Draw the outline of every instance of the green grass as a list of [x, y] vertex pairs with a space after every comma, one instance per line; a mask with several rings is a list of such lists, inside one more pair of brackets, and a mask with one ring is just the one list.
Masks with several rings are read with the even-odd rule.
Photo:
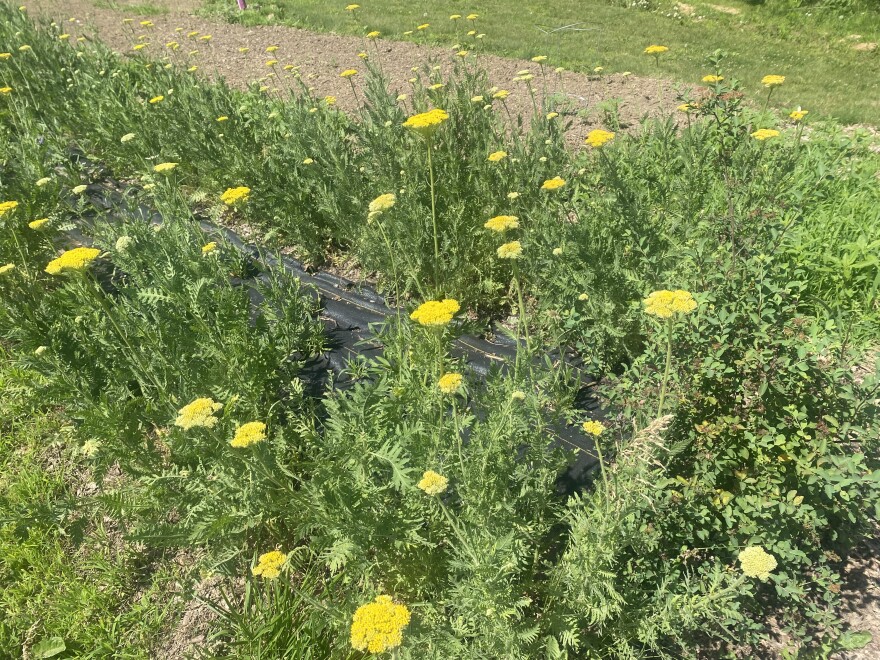
[[[538, 0], [499, 3], [386, 0], [365, 0], [355, 16], [344, 10], [345, 0], [329, 4], [323, 0], [275, 0], [242, 14], [227, 0], [207, 0], [208, 10], [223, 12], [229, 19], [249, 23], [284, 23], [317, 30], [359, 34], [378, 29], [386, 39], [407, 39], [402, 33], [428, 21], [427, 39], [448, 46], [469, 41], [465, 34], [472, 27], [467, 20], [450, 21], [450, 14], [479, 13], [475, 28], [486, 35], [480, 44], [492, 53], [525, 59], [540, 54], [549, 55], [551, 65], [583, 71], [602, 65], [607, 73], [629, 71], [639, 75], [664, 77], [695, 84], [710, 71], [707, 59], [717, 48], [726, 52], [725, 73], [740, 80], [755, 103], [763, 103], [765, 91], [759, 81], [766, 74], [786, 75], [786, 84], [774, 92], [773, 103], [782, 109], [800, 105], [816, 115], [832, 115], [846, 123], [880, 123], [880, 51], [860, 52], [851, 48], [857, 42], [880, 42], [880, 13], [874, 9], [841, 16], [835, 11], [818, 9], [778, 10], [735, 0], [717, 2], [741, 11], [738, 16], [719, 12], [700, 2], [692, 2], [696, 12], [692, 18], [673, 15], [674, 3], [665, 0], [656, 12], [610, 5], [608, 0], [561, 0], [549, 3]], [[649, 44], [663, 44], [671, 49], [656, 66], [653, 58], [641, 52]], [[574, 29], [552, 31], [575, 23]]]

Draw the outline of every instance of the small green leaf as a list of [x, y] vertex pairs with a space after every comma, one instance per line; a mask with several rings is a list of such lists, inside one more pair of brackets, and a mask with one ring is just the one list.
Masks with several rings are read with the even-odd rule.
[[42, 640], [36, 644], [31, 649], [31, 653], [33, 657], [40, 660], [53, 657], [66, 650], [66, 644], [62, 638], [57, 636]]
[[867, 631], [850, 631], [845, 633], [838, 639], [838, 643], [841, 649], [846, 650], [855, 650], [864, 648], [873, 641], [873, 637], [871, 633]]

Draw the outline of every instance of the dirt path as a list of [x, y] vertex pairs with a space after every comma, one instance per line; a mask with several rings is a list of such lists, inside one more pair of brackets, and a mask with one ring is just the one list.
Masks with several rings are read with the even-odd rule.
[[[401, 42], [317, 33], [283, 26], [243, 26], [193, 16], [198, 0], [155, 0], [154, 4], [168, 9], [168, 14], [144, 16], [126, 8], [138, 0], [120, 0], [118, 10], [96, 7], [92, 0], [34, 0], [28, 10], [46, 14], [65, 26], [64, 30], [72, 34], [95, 35], [119, 52], [130, 53], [142, 34], [151, 45], [141, 52], [158, 58], [167, 56], [199, 67], [197, 75], [221, 75], [233, 86], [243, 87], [272, 73], [266, 60], [275, 59], [278, 78], [292, 74], [283, 70], [284, 65], [297, 65], [302, 78], [318, 96], [335, 96], [340, 108], [355, 109], [357, 102], [349, 80], [338, 77], [343, 70], [365, 68], [357, 53], [367, 52], [373, 62], [379, 62], [391, 81], [389, 90], [395, 94], [411, 93], [412, 68], [431, 61], [445, 78], [457, 56], [452, 49]], [[634, 128], [643, 117], [671, 111], [677, 106], [673, 82], [619, 74], [590, 76], [571, 72], [554, 73], [552, 61], [545, 63], [547, 94], [562, 102], [560, 113], [573, 120], [568, 140], [581, 144], [588, 130], [603, 126], [603, 112], [595, 107], [598, 102], [618, 99], [621, 128]], [[525, 68], [535, 76], [532, 83], [539, 98], [544, 92], [539, 63], [480, 54], [467, 59], [487, 70], [492, 84], [511, 92], [506, 102], [511, 113], [528, 118], [532, 113], [532, 100], [525, 83], [512, 81]], [[272, 88], [285, 88], [285, 83], [270, 79], [262, 83]], [[181, 48], [173, 53], [164, 45], [175, 40]], [[360, 77], [354, 77], [354, 85], [362, 99]], [[150, 20], [154, 25], [142, 28], [140, 20]], [[274, 53], [265, 52], [270, 45], [279, 47]], [[198, 50], [198, 55], [188, 56], [191, 50]], [[123, 18], [135, 19], [124, 24]]]

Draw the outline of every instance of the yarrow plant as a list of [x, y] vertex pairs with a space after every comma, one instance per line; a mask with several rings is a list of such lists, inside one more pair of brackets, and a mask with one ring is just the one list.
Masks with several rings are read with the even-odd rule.
[[502, 233], [510, 229], [515, 229], [519, 227], [519, 224], [517, 216], [507, 215], [502, 215], [500, 216], [496, 216], [488, 220], [484, 225], [485, 228], [498, 233]]
[[462, 374], [457, 373], [446, 373], [438, 380], [438, 387], [443, 394], [454, 394], [461, 388], [463, 380]]
[[748, 577], [754, 577], [764, 581], [768, 580], [772, 571], [777, 567], [777, 560], [760, 546], [753, 546], [747, 548], [739, 553], [738, 557], [744, 575]]
[[433, 496], [438, 495], [446, 491], [448, 486], [448, 478], [432, 470], [428, 470], [423, 473], [422, 479], [418, 482], [417, 487], [429, 495]]
[[85, 270], [101, 253], [100, 249], [83, 247], [78, 247], [67, 251], [57, 258], [49, 262], [45, 268], [45, 272], [51, 275], [57, 275], [67, 272], [77, 272]]
[[690, 292], [683, 290], [661, 290], [651, 293], [643, 302], [646, 314], [667, 320], [667, 344], [666, 361], [658, 407], [657, 418], [661, 417], [666, 394], [671, 364], [673, 328], [674, 316], [692, 313], [698, 306]]
[[233, 438], [230, 442], [231, 446], [237, 448], [244, 448], [262, 441], [266, 439], [266, 424], [258, 421], [244, 423], [237, 429]]
[[596, 129], [589, 132], [586, 138], [586, 144], [593, 148], [597, 149], [601, 147], [614, 139], [616, 133], [600, 129]]
[[356, 649], [362, 651], [367, 651], [372, 654], [380, 654], [400, 646], [403, 640], [403, 629], [410, 623], [411, 617], [409, 609], [404, 605], [394, 603], [392, 597], [387, 595], [378, 595], [374, 602], [360, 606], [353, 615], [350, 634], [351, 645]]
[[180, 409], [174, 424], [182, 429], [187, 430], [197, 427], [211, 428], [216, 425], [218, 419], [213, 415], [223, 408], [223, 404], [214, 401], [210, 398], [199, 398]]
[[278, 549], [260, 555], [257, 566], [252, 568], [252, 575], [259, 576], [266, 580], [273, 580], [279, 577], [287, 559], [287, 555]]
[[428, 301], [424, 303], [411, 313], [410, 318], [423, 326], [444, 326], [449, 324], [460, 309], [460, 305], [458, 301], [453, 299], [445, 299], [441, 301]]
[[220, 198], [223, 203], [230, 206], [246, 202], [249, 198], [251, 193], [251, 188], [244, 186], [239, 186], [234, 188], [229, 188], [222, 194]]

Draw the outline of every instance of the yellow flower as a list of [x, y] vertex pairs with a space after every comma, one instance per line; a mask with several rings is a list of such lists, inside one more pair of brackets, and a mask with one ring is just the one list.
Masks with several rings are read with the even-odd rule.
[[21, 52], [25, 52], [33, 50], [32, 49], [30, 45], [25, 44], [21, 46], [17, 49]]
[[607, 131], [600, 129], [596, 129], [589, 132], [586, 138], [586, 143], [593, 148], [600, 148], [605, 144], [613, 140], [615, 136], [614, 132]]
[[777, 137], [781, 134], [778, 130], [772, 129], [759, 129], [752, 133], [751, 132], [751, 136], [757, 140], [762, 141], [773, 138]]
[[238, 203], [247, 201], [251, 192], [251, 189], [245, 186], [240, 186], [233, 188], [228, 188], [220, 197], [221, 201], [230, 206], [234, 205]]
[[72, 193], [78, 195], [85, 193], [88, 187], [87, 185], [83, 184], [73, 187], [71, 190]]
[[553, 257], [554, 256], [561, 256], [564, 252], [563, 248], [561, 247], [557, 247], [552, 250]]
[[469, 55], [469, 51], [465, 50], [461, 50], [456, 53], [457, 57], [465, 58]]
[[2, 52], [4, 53], [0, 53], [0, 60], [4, 60], [9, 59], [12, 57], [12, 53], [8, 52]]
[[460, 308], [458, 301], [451, 299], [445, 299], [442, 301], [428, 301], [419, 306], [416, 310], [411, 313], [410, 318], [423, 326], [444, 326], [450, 323]]
[[509, 229], [515, 229], [519, 227], [518, 219], [516, 216], [508, 215], [501, 215], [489, 219], [484, 225], [484, 227], [492, 231], [501, 233]]
[[273, 67], [278, 64], [278, 60], [274, 59], [273, 59], [265, 61], [265, 66], [268, 67]]
[[546, 118], [547, 120], [551, 120], [559, 116], [557, 112], [551, 112], [546, 114]]
[[596, 66], [595, 68], [594, 66], [593, 72], [598, 74], [604, 71], [604, 67], [600, 66]]
[[223, 122], [228, 121], [229, 117], [227, 116], [219, 116], [221, 117], [217, 117], [216, 120], [218, 122]]
[[257, 566], [251, 569], [254, 576], [261, 576], [265, 579], [275, 579], [279, 577], [282, 569], [287, 559], [286, 555], [278, 550], [274, 550], [260, 555]]
[[605, 430], [604, 425], [600, 422], [593, 420], [588, 420], [583, 423], [582, 427], [585, 432], [589, 434], [597, 437], [601, 435]]
[[267, 53], [273, 53], [275, 52], [280, 48], [276, 45], [271, 45], [265, 49]]
[[346, 12], [347, 11], [354, 11], [360, 8], [360, 4], [350, 4], [345, 7]]
[[3, 202], [0, 202], [0, 219], [7, 213], [13, 210], [18, 207], [19, 203], [16, 201], [7, 201]]
[[712, 84], [720, 82], [724, 80], [724, 76], [712, 75], [707, 75], [702, 78], [702, 82]]
[[453, 394], [459, 390], [462, 384], [462, 375], [457, 373], [446, 373], [438, 380], [438, 387], [443, 394]]
[[213, 241], [202, 246], [201, 251], [203, 255], [206, 255], [216, 251], [217, 249], [217, 243]]
[[492, 98], [500, 100], [504, 100], [505, 99], [509, 96], [509, 90], [505, 90], [501, 89], [503, 90], [499, 90], [493, 94]]
[[349, 69], [340, 73], [340, 77], [347, 78], [353, 77], [354, 76], [358, 74], [357, 70], [353, 69]]
[[258, 421], [246, 423], [239, 427], [230, 443], [231, 447], [243, 448], [262, 441], [266, 439], [266, 424]]
[[206, 41], [206, 42], [211, 40], [212, 39], [212, 35], [203, 35], [199, 37], [199, 40]]
[[542, 190], [552, 191], [560, 188], [566, 185], [566, 181], [558, 176], [551, 179], [545, 180], [541, 187]]
[[244, 54], [249, 52], [250, 48], [248, 47], [240, 47], [239, 49], [238, 47], [238, 52]]
[[462, 16], [458, 14], [454, 14], [449, 16], [450, 20], [458, 20], [462, 18]]
[[305, 165], [310, 165], [314, 163], [314, 160], [311, 158], [306, 158], [301, 162]]
[[402, 630], [409, 624], [411, 616], [410, 612], [406, 606], [394, 603], [391, 596], [381, 595], [376, 597], [375, 601], [361, 606], [357, 609], [353, 617], [350, 635], [351, 643], [354, 648], [361, 651], [368, 651], [373, 654], [378, 654], [399, 646], [402, 642]]
[[756, 577], [764, 581], [768, 579], [771, 573], [777, 566], [777, 560], [760, 546], [751, 546], [740, 552], [738, 556], [744, 574], [748, 577]]
[[685, 103], [677, 106], [677, 110], [684, 113], [690, 113], [691, 111], [696, 109], [696, 105], [689, 103]]
[[150, 27], [155, 26], [153, 22], [149, 20], [145, 20], [140, 22], [140, 25], [146, 27]]
[[13, 88], [9, 86], [3, 86], [5, 87], [0, 87], [0, 94], [8, 94], [12, 92]]
[[16, 268], [15, 264], [11, 263], [9, 263], [2, 266], [0, 266], [0, 275], [3, 275], [14, 270]]
[[440, 494], [446, 490], [448, 485], [448, 479], [445, 477], [433, 471], [430, 470], [423, 473], [423, 477], [417, 485], [417, 487], [429, 495], [436, 495]]
[[199, 398], [185, 406], [178, 411], [178, 416], [174, 423], [177, 426], [185, 430], [196, 427], [212, 428], [218, 421], [214, 414], [223, 407], [223, 403], [218, 403], [209, 398]]
[[782, 85], [785, 80], [785, 76], [777, 75], [765, 75], [761, 80], [761, 82], [765, 87], [770, 88]]
[[392, 208], [396, 202], [396, 196], [392, 193], [387, 193], [381, 195], [369, 203], [369, 212], [370, 216], [378, 215]]
[[430, 85], [428, 88], [429, 90], [436, 91], [446, 86], [442, 83], [437, 83]]
[[166, 43], [166, 48], [168, 48], [172, 50], [176, 50], [180, 47], [179, 43], [175, 41], [171, 41], [171, 42]]
[[478, 14], [472, 13], [467, 16], [466, 19], [472, 21], [476, 20], [479, 16]]
[[28, 223], [29, 228], [36, 230], [40, 229], [48, 223], [49, 223], [49, 218], [43, 218], [41, 219], [37, 219], [32, 221]]
[[803, 110], [799, 108], [791, 112], [789, 116], [794, 122], [798, 122], [804, 119], [809, 112], [808, 110]]
[[46, 267], [45, 272], [52, 275], [57, 275], [67, 271], [81, 271], [88, 267], [100, 254], [100, 250], [94, 248], [78, 247], [67, 251], [57, 258], [49, 262]]
[[425, 23], [418, 26], [417, 25], [417, 30], [423, 30], [427, 29], [430, 25], [429, 23]]
[[410, 117], [403, 123], [403, 126], [412, 130], [424, 137], [430, 137], [441, 123], [449, 119], [449, 115], [443, 109], [434, 109], [427, 112], [417, 114]]
[[70, 38], [70, 34], [65, 34], [67, 33], [59, 35], [58, 39], [64, 41], [64, 40], [68, 40]]
[[645, 313], [662, 318], [669, 318], [676, 314], [686, 314], [695, 310], [697, 306], [696, 302], [688, 291], [682, 290], [668, 291], [670, 290], [660, 290], [651, 293], [643, 302], [645, 306]]
[[541, 63], [547, 60], [549, 58], [548, 57], [544, 55], [539, 55], [541, 56], [536, 56], [531, 58], [531, 62], [532, 61], [536, 63]]
[[644, 54], [648, 54], [657, 55], [669, 51], [668, 47], [660, 45], [651, 45], [644, 49]]
[[151, 104], [157, 104], [163, 101], [165, 97], [163, 96], [165, 95], [157, 95], [149, 100], [150, 105]]
[[166, 163], [161, 163], [154, 166], [153, 170], [158, 173], [166, 173], [171, 171], [175, 169], [178, 163], [174, 162], [164, 162]]
[[502, 259], [510, 259], [514, 260], [519, 258], [522, 253], [522, 247], [520, 241], [511, 241], [513, 242], [506, 243], [500, 246], [497, 250], [497, 256]]
[[192, 38], [198, 36], [199, 32], [195, 30], [194, 30], [187, 33], [187, 37]]

